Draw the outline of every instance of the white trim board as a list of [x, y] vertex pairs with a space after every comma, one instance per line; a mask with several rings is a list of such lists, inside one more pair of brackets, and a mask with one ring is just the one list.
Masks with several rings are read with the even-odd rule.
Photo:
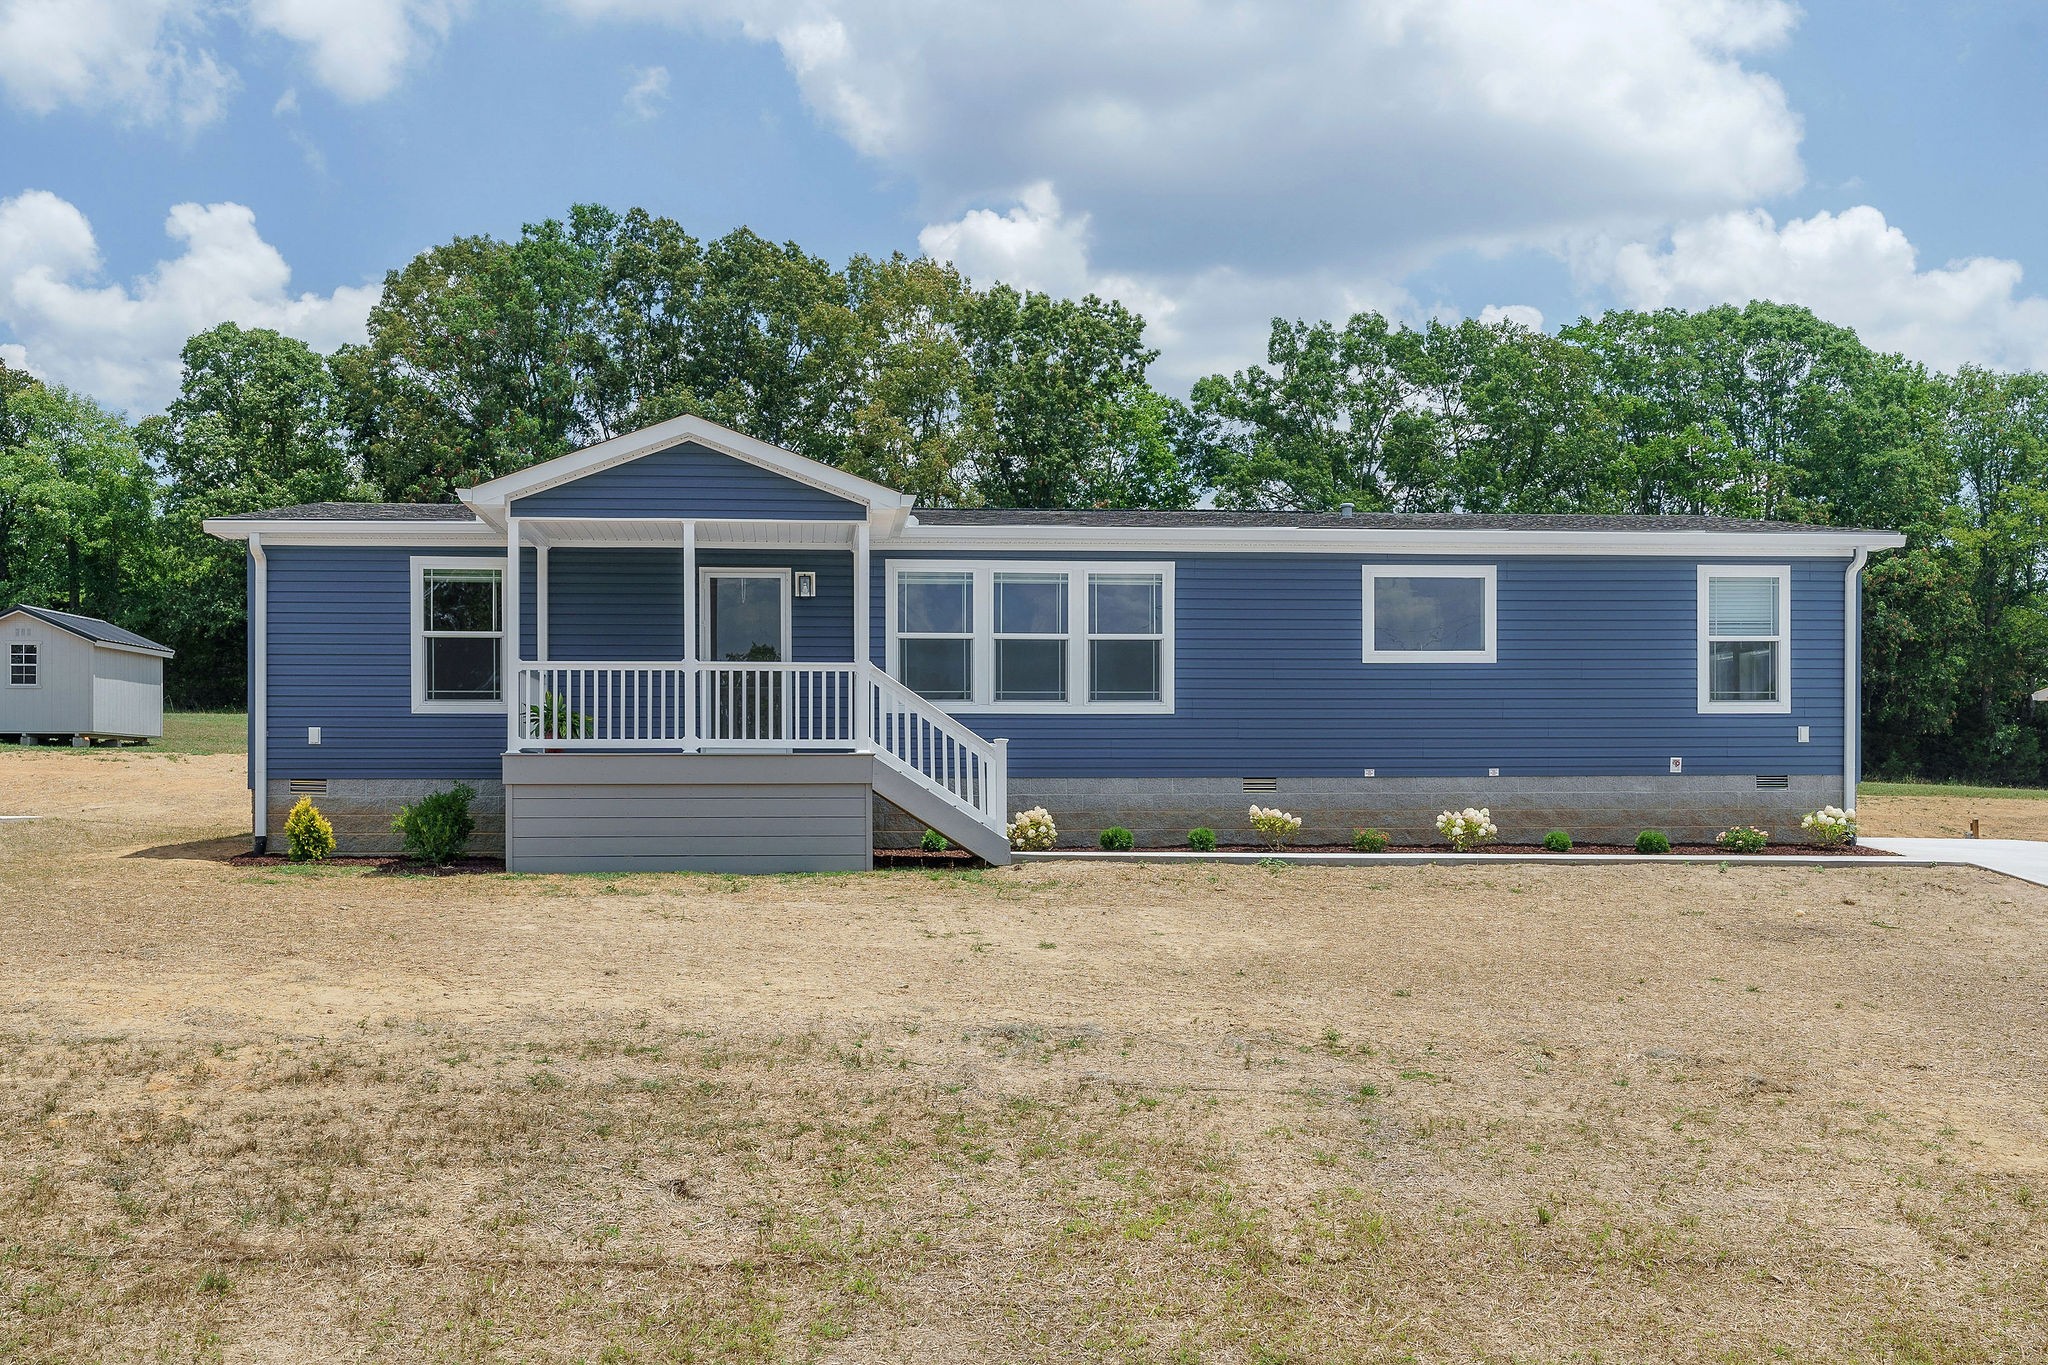
[[1711, 558], [1846, 558], [1857, 551], [1898, 548], [1905, 537], [1891, 533], [1808, 532], [1578, 531], [1258, 527], [1168, 527], [1064, 526], [921, 527], [913, 521], [901, 532], [874, 542], [877, 553], [1037, 551], [1161, 553], [1502, 556], [1516, 555]]
[[915, 498], [697, 416], [685, 415], [592, 445], [458, 492], [460, 499], [487, 517], [518, 498], [527, 497], [682, 443], [694, 443], [877, 511], [904, 512], [914, 504]]
[[[1176, 639], [1175, 566], [1171, 561], [1031, 561], [898, 559], [889, 561], [884, 581], [885, 672], [900, 682], [899, 577], [902, 572], [967, 574], [972, 576], [972, 701], [928, 701], [950, 714], [1171, 714], [1175, 708]], [[995, 701], [994, 696], [994, 575], [999, 572], [1022, 574], [1064, 574], [1068, 579], [1067, 700], [1055, 702]], [[1161, 578], [1160, 701], [1098, 702], [1088, 700], [1090, 640], [1154, 636], [1096, 635], [1089, 630], [1087, 587], [1090, 574], [1157, 575]]]
[[699, 565], [698, 569], [696, 629], [701, 637], [694, 642], [693, 657], [706, 663], [737, 662], [713, 659], [710, 652], [710, 633], [712, 625], [711, 583], [714, 578], [755, 578], [777, 580], [781, 583], [779, 663], [793, 663], [793, 569], [770, 567]]
[[[1426, 563], [1395, 564], [1370, 563], [1362, 566], [1362, 662], [1369, 664], [1415, 665], [1422, 664], [1492, 664], [1497, 662], [1497, 629], [1498, 621], [1497, 566], [1490, 565]], [[1376, 595], [1373, 582], [1380, 577], [1401, 578], [1470, 578], [1483, 583], [1483, 644], [1481, 649], [1417, 651], [1381, 650], [1374, 647]]]
[[409, 561], [410, 606], [409, 611], [410, 691], [411, 714], [466, 714], [503, 715], [508, 710], [504, 695], [510, 681], [501, 664], [500, 697], [492, 700], [428, 700], [425, 695], [425, 646], [423, 588], [425, 570], [444, 568], [497, 570], [499, 577], [498, 615], [500, 630], [489, 638], [517, 640], [518, 623], [507, 618], [516, 608], [516, 600], [509, 598], [506, 583], [506, 555], [495, 556], [412, 556]]
[[[1696, 620], [1697, 712], [1702, 715], [1762, 715], [1789, 714], [1792, 710], [1792, 663], [1791, 570], [1789, 565], [1727, 564], [1700, 564], [1696, 573]], [[1710, 695], [1709, 579], [1715, 578], [1775, 578], [1778, 585], [1778, 631], [1776, 635], [1776, 699], [1769, 701], [1712, 701]], [[1762, 640], [1763, 636], [1732, 636], [1724, 638]], [[1853, 659], [1846, 663], [1853, 670]]]

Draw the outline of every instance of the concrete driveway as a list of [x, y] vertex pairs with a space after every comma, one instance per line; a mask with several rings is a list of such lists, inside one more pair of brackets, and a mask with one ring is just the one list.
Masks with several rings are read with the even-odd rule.
[[2048, 885], [2048, 841], [1951, 838], [1861, 838], [1860, 843], [1901, 855], [1985, 868], [2040, 885]]

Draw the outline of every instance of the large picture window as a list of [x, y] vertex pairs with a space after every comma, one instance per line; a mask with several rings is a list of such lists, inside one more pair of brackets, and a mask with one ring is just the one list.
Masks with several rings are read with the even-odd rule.
[[502, 665], [504, 642], [502, 561], [451, 559], [414, 559], [413, 564], [413, 709], [417, 712], [494, 712], [502, 707]]
[[890, 566], [888, 641], [890, 671], [904, 684], [953, 710], [1035, 711], [1066, 709], [1109, 711], [1167, 711], [1172, 709], [1172, 568], [1163, 564], [1017, 562], [1006, 564], [948, 562]]
[[1788, 567], [1723, 566], [1702, 565], [1699, 570], [1699, 708], [1701, 712], [1748, 713], [1782, 713], [1790, 710], [1789, 595], [1790, 573]]
[[1369, 663], [1492, 663], [1496, 661], [1496, 569], [1490, 565], [1368, 565], [1364, 568], [1363, 659]]

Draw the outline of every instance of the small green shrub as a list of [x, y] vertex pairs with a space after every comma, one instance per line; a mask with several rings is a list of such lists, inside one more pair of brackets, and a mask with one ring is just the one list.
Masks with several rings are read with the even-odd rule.
[[404, 851], [408, 857], [437, 865], [444, 865], [461, 857], [474, 830], [470, 807], [475, 793], [468, 785], [459, 783], [449, 790], [432, 794], [409, 806], [402, 806], [393, 820], [393, 829], [402, 835]]
[[1353, 833], [1352, 847], [1355, 852], [1373, 854], [1385, 852], [1390, 845], [1390, 836], [1384, 831], [1372, 828], [1356, 828]]
[[1724, 831], [1716, 837], [1716, 844], [1725, 851], [1741, 854], [1760, 854], [1768, 845], [1768, 833], [1760, 827], [1734, 827]]
[[1568, 853], [1574, 844], [1567, 831], [1556, 829], [1546, 833], [1542, 842], [1545, 849], [1555, 853]]
[[935, 830], [926, 828], [921, 836], [919, 846], [926, 853], [943, 853], [951, 848], [950, 840]]
[[1665, 833], [1655, 830], [1642, 830], [1634, 841], [1637, 853], [1655, 855], [1669, 853], [1671, 846], [1669, 838]]
[[1099, 847], [1107, 851], [1129, 851], [1134, 848], [1135, 838], [1132, 830], [1119, 826], [1112, 826], [1102, 831], [1099, 837]]
[[1189, 831], [1188, 844], [1192, 850], [1200, 852], [1213, 852], [1217, 847], [1217, 837], [1213, 829], [1206, 827], [1198, 827]]
[[284, 824], [289, 858], [294, 862], [317, 862], [332, 855], [336, 847], [336, 840], [331, 823], [314, 805], [309, 797], [302, 796], [291, 809]]

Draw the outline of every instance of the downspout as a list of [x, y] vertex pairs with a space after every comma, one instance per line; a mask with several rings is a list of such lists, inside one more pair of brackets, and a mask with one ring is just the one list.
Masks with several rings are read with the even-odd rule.
[[1860, 617], [1859, 576], [1867, 561], [1868, 549], [1859, 546], [1852, 556], [1845, 575], [1845, 649], [1844, 672], [1845, 699], [1844, 732], [1844, 809], [1854, 810], [1856, 803], [1856, 793], [1860, 770]]
[[251, 738], [250, 765], [253, 804], [252, 817], [253, 851], [259, 855], [267, 852], [267, 561], [260, 533], [252, 531], [248, 538], [249, 552], [254, 569], [251, 619], [249, 623], [252, 662], [251, 675]]

